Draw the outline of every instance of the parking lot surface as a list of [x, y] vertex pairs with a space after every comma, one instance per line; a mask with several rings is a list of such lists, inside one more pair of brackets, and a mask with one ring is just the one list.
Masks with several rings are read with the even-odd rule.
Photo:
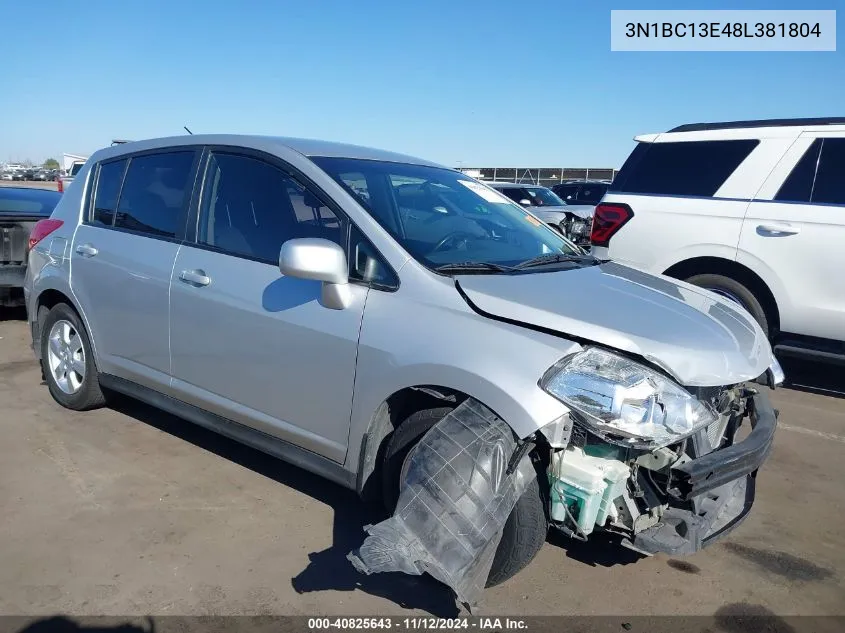
[[[141, 404], [123, 400], [114, 408], [79, 414], [62, 409], [50, 398], [30, 349], [26, 324], [20, 311], [0, 312], [0, 593], [0, 614], [32, 615], [65, 614], [227, 614], [356, 615], [424, 613], [451, 615], [457, 613], [448, 592], [431, 580], [398, 575], [365, 577], [356, 573], [344, 556], [363, 540], [362, 526], [373, 520], [352, 493], [307, 473]], [[773, 453], [758, 477], [758, 498], [750, 518], [728, 538], [691, 558], [645, 557], [600, 543], [580, 544], [552, 534], [533, 565], [502, 586], [486, 591], [484, 600], [490, 613], [521, 615], [566, 614], [592, 615], [713, 614], [845, 615], [845, 380], [839, 367], [786, 366], [798, 385], [773, 394], [781, 422]]]

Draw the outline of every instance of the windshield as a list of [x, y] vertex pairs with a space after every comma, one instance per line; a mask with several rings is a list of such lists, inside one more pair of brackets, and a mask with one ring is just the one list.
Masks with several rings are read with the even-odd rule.
[[458, 172], [442, 168], [400, 163], [329, 157], [312, 157], [313, 161], [349, 192], [414, 258], [430, 268], [465, 262], [485, 262], [511, 266], [545, 254], [581, 255], [582, 251], [536, 218], [498, 192]]
[[537, 206], [564, 206], [567, 204], [552, 191], [544, 187], [534, 187], [526, 189], [531, 197], [532, 205]]

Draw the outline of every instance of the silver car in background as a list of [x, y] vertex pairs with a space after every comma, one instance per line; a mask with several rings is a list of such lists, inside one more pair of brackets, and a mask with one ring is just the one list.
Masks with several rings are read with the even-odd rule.
[[[607, 530], [639, 552], [692, 553], [739, 525], [752, 507], [755, 477], [773, 441], [777, 419], [759, 382], [773, 387], [783, 378], [766, 338], [749, 314], [706, 290], [590, 257], [501, 193], [456, 171], [419, 159], [369, 148], [298, 139], [220, 135], [197, 135], [135, 142], [100, 150], [87, 161], [50, 217], [32, 231], [25, 291], [35, 354], [40, 361], [50, 394], [60, 405], [78, 411], [103, 406], [112, 392], [128, 394], [382, 501], [390, 512], [421, 466], [436, 471], [452, 502], [472, 516], [488, 507], [497, 488], [519, 491], [505, 508], [501, 527], [478, 537], [480, 543], [499, 539], [484, 576], [488, 584], [500, 583], [524, 567], [540, 549], [550, 525], [579, 540]], [[457, 454], [448, 476], [434, 462], [414, 463], [447, 452]], [[437, 438], [432, 435], [444, 420], [467, 431]], [[436, 519], [473, 529], [480, 523], [444, 513]], [[484, 459], [473, 460], [461, 442], [471, 435]], [[484, 448], [510, 446], [504, 456]], [[739, 427], [750, 425], [753, 429], [740, 441]], [[529, 473], [517, 487], [503, 484]]]
[[592, 221], [595, 205], [565, 202], [550, 189], [539, 185], [493, 181], [484, 183], [500, 192], [513, 201], [527, 209], [577, 245], [589, 249]]

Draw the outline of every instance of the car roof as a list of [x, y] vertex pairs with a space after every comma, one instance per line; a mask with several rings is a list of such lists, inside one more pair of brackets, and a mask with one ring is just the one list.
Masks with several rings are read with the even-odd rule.
[[668, 132], [685, 132], [730, 129], [746, 128], [806, 126], [833, 125], [845, 125], [845, 117], [827, 117], [825, 118], [802, 118], [780, 119], [766, 119], [722, 122], [684, 124], [668, 130]]
[[194, 134], [126, 142], [99, 150], [91, 159], [101, 160], [134, 152], [183, 146], [212, 145], [243, 147], [271, 152], [279, 148], [287, 148], [308, 157], [337, 157], [413, 164], [438, 167], [444, 166], [423, 159], [399, 153], [357, 145], [302, 138], [252, 135], [218, 134]]
[[845, 117], [769, 119], [707, 123], [696, 123], [677, 126], [663, 133], [638, 135], [633, 139], [639, 142], [671, 142], [779, 138], [796, 138], [804, 132], [816, 132], [845, 131]]

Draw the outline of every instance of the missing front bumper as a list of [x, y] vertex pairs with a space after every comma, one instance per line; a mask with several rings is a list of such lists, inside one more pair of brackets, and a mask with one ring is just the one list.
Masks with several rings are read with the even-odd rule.
[[745, 520], [750, 512], [755, 496], [756, 472], [745, 477], [722, 486], [718, 491], [712, 491], [695, 500], [694, 507], [704, 506], [704, 510], [699, 511], [669, 506], [665, 511], [659, 524], [635, 534], [633, 541], [633, 548], [649, 555], [660, 552], [672, 555], [690, 554], [701, 550], [729, 533]]
[[772, 446], [777, 422], [777, 414], [766, 395], [759, 393], [752, 397], [750, 415], [752, 430], [746, 439], [732, 446], [718, 450], [673, 469], [673, 486], [670, 490], [674, 498], [664, 512], [659, 523], [636, 534], [631, 543], [635, 549], [650, 554], [660, 552], [676, 555], [694, 553], [725, 536], [738, 526], [748, 516], [755, 498], [757, 472], [768, 456]]

